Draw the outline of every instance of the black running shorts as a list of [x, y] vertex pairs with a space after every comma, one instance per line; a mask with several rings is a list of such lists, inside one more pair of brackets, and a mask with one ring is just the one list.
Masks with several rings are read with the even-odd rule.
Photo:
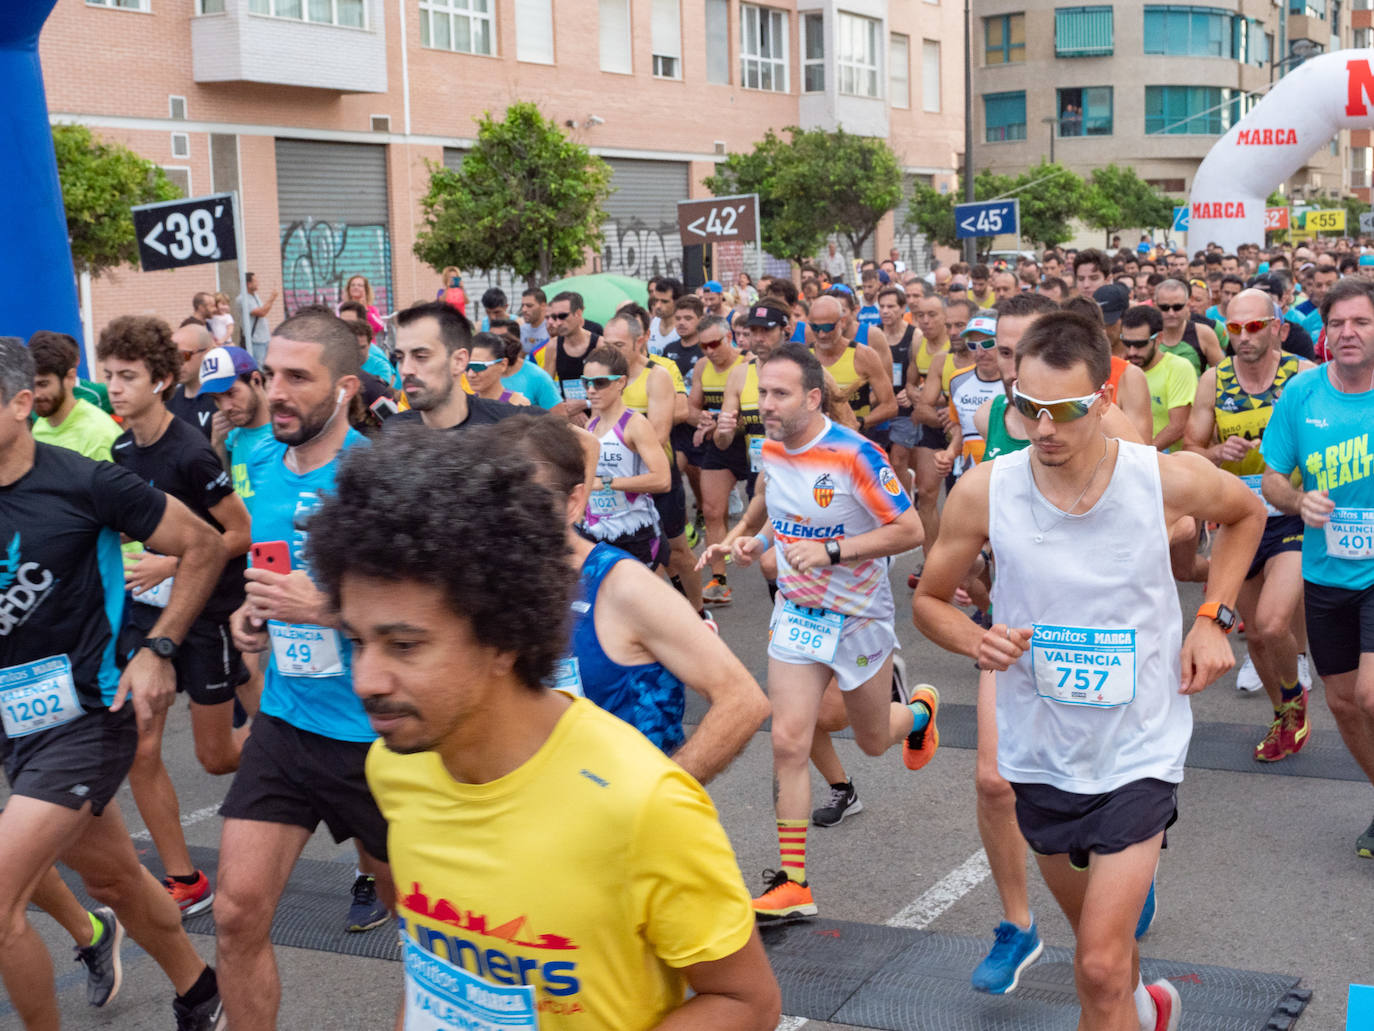
[[1318, 673], [1324, 677], [1357, 671], [1362, 653], [1374, 652], [1374, 586], [1360, 590], [1342, 589], [1304, 581], [1304, 602], [1310, 654]]
[[0, 752], [12, 793], [76, 810], [89, 801], [93, 813], [99, 816], [125, 780], [134, 759], [138, 737], [132, 701], [128, 701], [117, 713], [104, 709], [90, 711], [71, 722], [11, 740], [0, 733]]
[[238, 770], [220, 809], [221, 817], [300, 826], [311, 833], [324, 821], [336, 843], [355, 837], [369, 855], [384, 862], [387, 858], [387, 824], [368, 788], [364, 770], [370, 742], [339, 741], [298, 728], [278, 718], [260, 713], [253, 719], [251, 732], [243, 748]]
[[1284, 552], [1301, 551], [1304, 531], [1304, 525], [1300, 516], [1292, 515], [1282, 515], [1268, 517], [1263, 534], [1246, 576], [1247, 581], [1261, 574], [1269, 559]]
[[670, 440], [676, 453], [684, 456], [688, 465], [700, 468], [704, 459], [705, 444], [697, 445], [695, 439], [696, 427], [685, 423], [681, 423], [674, 426], [670, 433]]
[[943, 450], [949, 446], [949, 440], [946, 434], [940, 430], [925, 424], [921, 424], [920, 431], [916, 446], [936, 450]]
[[685, 491], [682, 474], [673, 460], [670, 467], [671, 477], [671, 486], [669, 492], [653, 495], [653, 500], [659, 515], [664, 534], [670, 540], [682, 535], [686, 528], [686, 510]]
[[[192, 625], [173, 660], [178, 692], [184, 692], [196, 705], [209, 706], [232, 702], [236, 695], [236, 689], [248, 680], [250, 675], [239, 651], [233, 644], [228, 623], [200, 617]], [[162, 612], [160, 608], [136, 604], [131, 606], [131, 616], [121, 635], [120, 653], [127, 659], [132, 658]]]
[[1176, 784], [1148, 778], [1126, 784], [1110, 792], [1095, 795], [1071, 793], [1049, 785], [1013, 783], [1018, 824], [1029, 846], [1040, 855], [1068, 854], [1071, 864], [1077, 869], [1087, 869], [1090, 853], [1113, 854], [1144, 841], [1165, 830], [1177, 820]]

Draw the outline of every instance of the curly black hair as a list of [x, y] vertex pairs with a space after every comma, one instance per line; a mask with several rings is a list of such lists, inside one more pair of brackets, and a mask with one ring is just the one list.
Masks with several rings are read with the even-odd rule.
[[164, 382], [163, 398], [169, 396], [182, 363], [179, 351], [172, 338], [172, 330], [165, 321], [154, 316], [136, 315], [121, 315], [112, 320], [100, 333], [96, 353], [97, 360], [103, 361], [111, 357], [130, 362], [143, 361], [152, 380]]
[[421, 427], [405, 427], [388, 434], [378, 446], [351, 449], [341, 464], [334, 489], [308, 522], [307, 562], [337, 608], [343, 576], [350, 574], [400, 583], [413, 582], [440, 588], [452, 610], [481, 629], [482, 642], [515, 655], [514, 672], [525, 685], [536, 689], [550, 677], [556, 661], [565, 653], [570, 600], [576, 574], [551, 545], [551, 528], [562, 527], [562, 500], [534, 481], [535, 463], [513, 448], [492, 448], [492, 439], [473, 433], [457, 436]]

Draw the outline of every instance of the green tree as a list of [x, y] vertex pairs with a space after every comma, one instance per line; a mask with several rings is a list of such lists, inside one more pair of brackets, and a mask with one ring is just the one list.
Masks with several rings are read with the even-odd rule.
[[123, 146], [94, 136], [86, 125], [65, 124], [53, 126], [53, 140], [75, 272], [99, 277], [104, 271], [122, 265], [138, 267], [137, 242], [131, 210], [134, 206], [176, 199], [182, 194], [159, 167]]
[[1070, 221], [1080, 213], [1085, 186], [1082, 179], [1063, 165], [1042, 160], [1039, 164], [1028, 169], [1014, 180], [1014, 188], [1020, 201], [1020, 233], [1025, 241], [1039, 247], [1047, 247], [1066, 242], [1074, 236]]
[[1079, 215], [1086, 224], [1103, 230], [1107, 241], [1116, 233], [1127, 228], [1152, 229], [1171, 226], [1173, 202], [1137, 176], [1133, 168], [1110, 164], [1094, 171], [1083, 190]]
[[958, 244], [954, 214], [955, 196], [953, 192], [941, 193], [931, 186], [918, 182], [914, 187], [908, 209], [907, 222], [913, 225], [932, 242], [947, 247], [954, 247]]
[[[778, 177], [794, 157], [792, 143], [769, 130], [750, 152], [729, 153], [725, 160], [717, 164], [715, 173], [703, 181], [715, 196], [757, 193], [759, 198], [761, 244], [768, 253], [799, 263], [815, 254], [832, 228], [825, 211], [796, 198], [795, 186], [801, 176], [793, 175], [794, 190], [785, 193], [779, 189]], [[800, 130], [788, 129], [795, 135]]]
[[555, 123], [543, 117], [534, 103], [518, 102], [510, 106], [500, 122], [487, 113], [478, 122], [477, 140], [457, 171], [430, 163], [430, 187], [421, 204], [425, 220], [414, 247], [415, 255], [437, 270], [449, 265], [473, 269], [510, 268], [532, 286], [569, 273], [583, 264], [586, 248], [599, 249], [603, 239], [601, 228], [607, 217], [602, 205], [611, 192], [609, 166], [581, 145], [567, 138]]

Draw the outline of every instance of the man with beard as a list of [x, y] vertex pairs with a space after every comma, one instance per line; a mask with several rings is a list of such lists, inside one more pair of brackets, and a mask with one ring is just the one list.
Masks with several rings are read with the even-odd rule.
[[34, 404], [34, 411], [38, 418], [31, 431], [35, 440], [69, 449], [94, 460], [110, 461], [112, 442], [121, 434], [118, 425], [101, 409], [76, 395], [78, 350], [75, 340], [66, 334], [43, 331], [35, 334], [28, 345], [36, 366]]
[[386, 823], [367, 788], [363, 763], [375, 734], [353, 690], [351, 648], [338, 631], [335, 612], [312, 580], [305, 554], [309, 516], [333, 487], [341, 453], [366, 441], [348, 423], [345, 411], [359, 388], [359, 352], [352, 328], [332, 314], [311, 313], [286, 319], [271, 336], [264, 368], [274, 441], [262, 441], [250, 457], [248, 473], [254, 488], [253, 542], [277, 560], [247, 570], [246, 601], [230, 618], [235, 645], [247, 652], [271, 651], [259, 710], [222, 809], [223, 825], [215, 912], [218, 950], [224, 972], [222, 995], [230, 1025], [242, 1029], [275, 1027], [281, 991], [269, 934], [277, 903], [300, 853], [322, 820], [338, 842], [354, 837], [365, 873], [358, 873], [347, 929], [364, 930], [385, 921], [393, 893], [387, 862]]
[[248, 474], [248, 459], [258, 444], [271, 436], [269, 411], [262, 373], [257, 363], [248, 352], [238, 347], [229, 346], [213, 349], [202, 359], [200, 374], [201, 392], [214, 397], [218, 410], [212, 420], [211, 445], [232, 477], [233, 487], [251, 511], [254, 494]]
[[1153, 306], [1139, 305], [1127, 309], [1121, 320], [1120, 343], [1127, 360], [1144, 372], [1149, 388], [1152, 415], [1153, 445], [1159, 451], [1175, 451], [1180, 449], [1196, 392], [1198, 376], [1187, 359], [1164, 351], [1157, 346], [1157, 339], [1164, 327], [1163, 316]]

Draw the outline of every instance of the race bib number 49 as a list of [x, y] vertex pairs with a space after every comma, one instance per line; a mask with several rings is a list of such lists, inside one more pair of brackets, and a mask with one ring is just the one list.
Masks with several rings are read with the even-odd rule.
[[279, 673], [289, 676], [314, 677], [328, 677], [344, 673], [340, 652], [340, 640], [337, 632], [331, 628], [309, 625], [294, 625], [269, 620], [268, 626], [274, 659]]
[[1037, 695], [1053, 701], [1100, 707], [1114, 707], [1128, 704], [1134, 700], [1136, 687], [1136, 630], [1074, 627], [1036, 624], [1033, 628], [1031, 647], [1032, 673]]
[[418, 946], [408, 939], [403, 942], [403, 959], [405, 971], [405, 1010], [404, 1031], [536, 1031], [538, 1025], [533, 987], [528, 985], [505, 985], [489, 982]]
[[1336, 508], [1331, 512], [1329, 520], [1324, 529], [1327, 552], [1330, 557], [1351, 560], [1368, 560], [1374, 558], [1374, 509]]

